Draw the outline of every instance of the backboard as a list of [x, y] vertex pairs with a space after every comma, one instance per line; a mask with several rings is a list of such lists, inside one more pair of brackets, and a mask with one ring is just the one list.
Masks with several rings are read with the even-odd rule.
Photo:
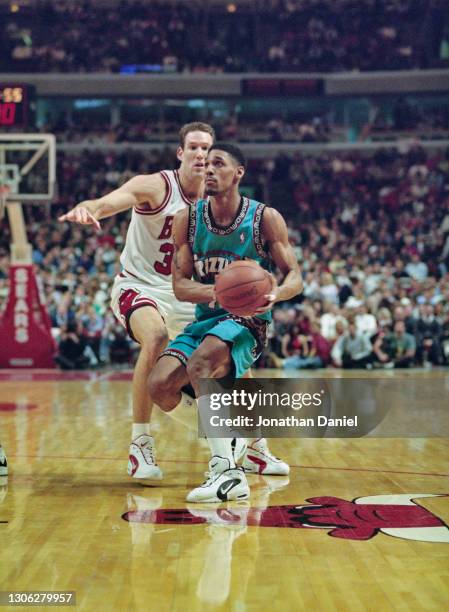
[[0, 138], [0, 186], [5, 186], [9, 188], [6, 200], [27, 203], [41, 203], [51, 201], [55, 195], [56, 175], [56, 140], [54, 134], [29, 134], [1, 133]]

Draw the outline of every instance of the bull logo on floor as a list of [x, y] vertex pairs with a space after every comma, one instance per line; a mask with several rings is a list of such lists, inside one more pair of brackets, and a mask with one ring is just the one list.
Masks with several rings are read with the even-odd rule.
[[414, 501], [418, 499], [445, 496], [445, 494], [399, 494], [397, 495], [380, 495], [357, 498], [351, 501], [329, 496], [317, 497], [307, 499], [308, 505], [291, 505], [269, 506], [265, 508], [237, 507], [203, 509], [192, 506], [188, 509], [163, 509], [127, 512], [121, 517], [130, 522], [164, 524], [212, 524], [231, 525], [240, 524], [249, 526], [312, 529], [327, 529], [330, 536], [350, 540], [369, 540], [380, 532], [389, 536], [416, 541], [449, 543], [449, 527], [438, 517]]

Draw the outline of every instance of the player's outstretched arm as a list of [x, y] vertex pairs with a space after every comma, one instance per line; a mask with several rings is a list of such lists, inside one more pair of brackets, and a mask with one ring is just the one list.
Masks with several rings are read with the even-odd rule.
[[67, 221], [87, 225], [94, 225], [95, 229], [100, 229], [99, 219], [107, 218], [145, 202], [149, 204], [150, 208], [156, 208], [161, 204], [165, 196], [165, 182], [160, 173], [149, 175], [140, 175], [132, 178], [119, 188], [100, 198], [91, 200], [86, 200], [81, 202], [67, 213], [59, 217], [60, 222]]
[[175, 214], [173, 225], [173, 237], [175, 249], [172, 266], [172, 279], [174, 292], [177, 299], [181, 301], [185, 301], [193, 303], [210, 303], [215, 301], [214, 286], [202, 284], [196, 281], [192, 280], [193, 272], [193, 256], [191, 248], [188, 242], [188, 229], [189, 209], [185, 209]]
[[263, 237], [268, 245], [270, 255], [277, 267], [283, 275], [283, 282], [278, 286], [274, 286], [272, 293], [266, 296], [268, 302], [266, 306], [258, 310], [255, 314], [261, 314], [267, 311], [277, 302], [288, 300], [299, 294], [303, 290], [303, 285], [300, 271], [294, 251], [288, 239], [288, 232], [286, 224], [279, 212], [272, 208], [266, 208], [263, 216], [262, 231]]

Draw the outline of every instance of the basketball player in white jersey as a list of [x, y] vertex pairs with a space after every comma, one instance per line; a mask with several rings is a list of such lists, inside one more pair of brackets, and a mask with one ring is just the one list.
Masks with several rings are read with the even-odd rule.
[[[180, 128], [180, 143], [176, 153], [181, 165], [177, 171], [165, 170], [149, 175], [137, 175], [117, 189], [99, 199], [83, 201], [58, 220], [90, 225], [100, 230], [100, 220], [131, 208], [132, 214], [124, 249], [120, 259], [123, 270], [116, 278], [112, 290], [111, 305], [115, 315], [126, 328], [130, 336], [140, 344], [141, 350], [134, 370], [132, 390], [133, 398], [133, 415], [132, 440], [129, 453], [128, 474], [137, 479], [162, 479], [162, 472], [156, 461], [154, 441], [150, 434], [150, 422], [153, 403], [148, 393], [148, 378], [151, 370], [169, 338], [175, 338], [194, 318], [194, 305], [176, 300], [172, 289], [171, 266], [174, 249], [172, 234], [173, 217], [176, 213], [203, 196], [206, 156], [216, 134], [209, 124], [194, 122]], [[253, 441], [251, 458], [260, 454], [261, 461], [253, 461], [245, 457], [245, 465], [249, 471], [259, 471], [262, 464], [264, 474], [288, 474], [288, 465], [269, 454], [265, 439]]]

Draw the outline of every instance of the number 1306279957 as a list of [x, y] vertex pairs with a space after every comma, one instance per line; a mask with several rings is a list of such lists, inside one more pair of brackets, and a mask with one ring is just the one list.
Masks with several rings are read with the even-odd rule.
[[40, 604], [46, 606], [57, 605], [55, 606], [65, 605], [76, 606], [76, 595], [74, 591], [0, 591], [0, 605], [13, 606], [31, 606]]

